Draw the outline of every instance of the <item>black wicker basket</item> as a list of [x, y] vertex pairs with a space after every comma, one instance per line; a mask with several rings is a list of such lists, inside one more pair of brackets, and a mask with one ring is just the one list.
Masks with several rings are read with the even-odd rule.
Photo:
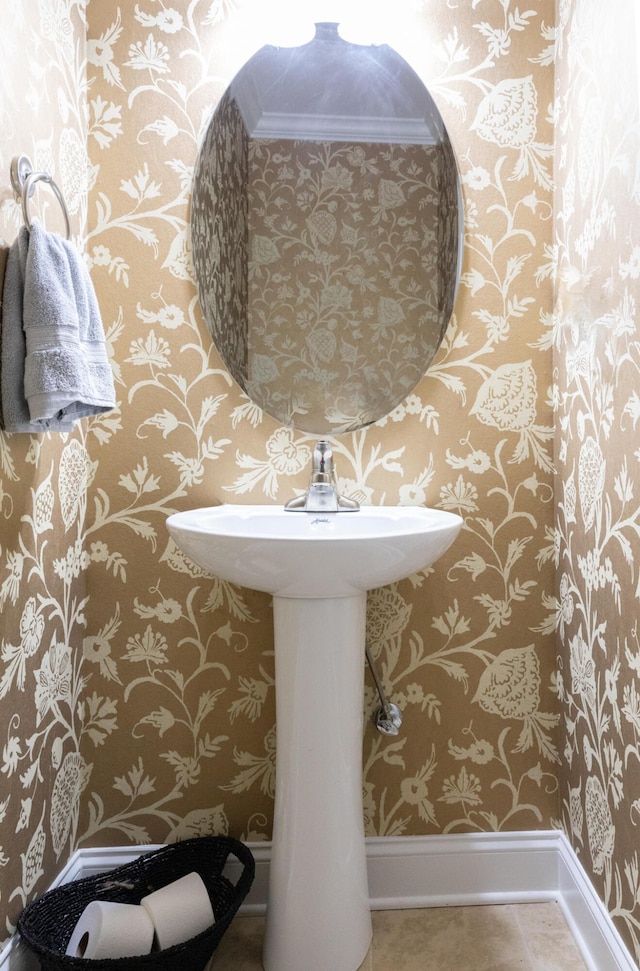
[[[18, 930], [28, 948], [36, 954], [44, 971], [171, 971], [203, 971], [253, 882], [255, 865], [251, 851], [243, 844], [229, 837], [202, 837], [182, 841], [145, 854], [132, 862], [98, 875], [77, 880], [53, 889], [27, 905], [18, 920]], [[207, 888], [216, 919], [214, 925], [186, 942], [142, 956], [113, 959], [91, 959], [67, 956], [65, 951], [76, 924], [86, 906], [93, 900], [139, 904], [142, 897], [194, 871], [199, 874]], [[230, 855], [236, 857], [242, 865], [242, 872], [236, 884], [221, 874]]]

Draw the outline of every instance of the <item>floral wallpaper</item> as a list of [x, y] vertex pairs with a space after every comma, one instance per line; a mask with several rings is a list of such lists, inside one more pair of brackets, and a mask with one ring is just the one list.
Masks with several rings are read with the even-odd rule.
[[[228, 111], [226, 95], [206, 133], [195, 174], [191, 213], [194, 267], [207, 323], [230, 370], [250, 397], [273, 417], [321, 436], [363, 426], [390, 412], [415, 387], [434, 356], [453, 305], [453, 286], [458, 240], [447, 224], [457, 224], [456, 169], [450, 146], [395, 145], [316, 141], [248, 139], [236, 112]], [[219, 252], [228, 249], [233, 256], [246, 253], [246, 235], [249, 253], [228, 280]], [[248, 228], [239, 214], [238, 193], [248, 204]], [[239, 282], [248, 279], [248, 300], [239, 301]], [[227, 242], [211, 241], [211, 225]], [[234, 173], [245, 173], [237, 191]]]
[[189, 236], [192, 248], [193, 270], [198, 286], [198, 294], [204, 318], [217, 344], [225, 347], [225, 365], [239, 386], [246, 389], [248, 370], [248, 261], [249, 239], [249, 198], [245, 188], [248, 183], [249, 159], [249, 139], [236, 101], [228, 89], [215, 107], [216, 124], [209, 123], [199, 150], [194, 172], [189, 217]]
[[[165, 517], [176, 508], [222, 502], [284, 502], [306, 484], [314, 436], [283, 427], [260, 412], [230, 380], [209, 340], [196, 297], [187, 224], [192, 170], [209, 115], [225, 88], [228, 50], [244, 4], [139, 4], [126, 25], [118, 3], [89, 5], [90, 150], [96, 176], [89, 200], [88, 252], [114, 350], [115, 375], [122, 395], [121, 424], [98, 457], [86, 527], [86, 548], [95, 558], [88, 573], [87, 697], [100, 724], [95, 746], [84, 755], [93, 770], [81, 797], [80, 841], [89, 844], [172, 839], [196, 833], [228, 830], [247, 838], [269, 838], [274, 784], [274, 680], [270, 598], [206, 577], [183, 557], [166, 535]], [[544, 25], [552, 18], [547, 8], [521, 14], [499, 2], [486, 5], [494, 20], [490, 30], [472, 10], [443, 12], [435, 22], [427, 6], [412, 15], [407, 32], [422, 39], [423, 57], [415, 65], [431, 83], [458, 153], [467, 203], [467, 253], [457, 311], [430, 373], [391, 415], [369, 429], [334, 439], [341, 489], [367, 503], [428, 503], [463, 513], [466, 529], [436, 570], [371, 594], [368, 632], [386, 687], [405, 713], [405, 728], [397, 739], [382, 738], [367, 719], [364, 746], [364, 784], [368, 832], [382, 835], [549, 826], [557, 809], [559, 764], [553, 640], [554, 565], [542, 557], [552, 523], [551, 281], [548, 269], [552, 203], [550, 104], [553, 76]], [[367, 679], [367, 716], [375, 705], [373, 686]]]
[[[251, 140], [249, 153], [250, 245], [249, 280], [249, 394], [273, 415], [292, 425], [320, 434], [344, 432], [386, 415], [412, 391], [433, 358], [443, 329], [439, 303], [438, 258], [442, 153], [439, 147], [332, 142]], [[444, 311], [448, 321], [453, 305]], [[421, 270], [420, 285], [414, 268]], [[282, 389], [290, 389], [288, 401]]]
[[[638, 868], [631, 848], [637, 822], [637, 676], [634, 482], [636, 397], [633, 391], [638, 185], [631, 125], [638, 112], [634, 85], [616, 83], [619, 62], [632, 62], [629, 25], [622, 18], [619, 39], [591, 0], [554, 5], [550, 0], [433, 3], [407, 3], [393, 44], [430, 85], [458, 155], [465, 200], [466, 250], [455, 314], [428, 375], [386, 419], [333, 441], [341, 489], [366, 503], [429, 504], [461, 513], [466, 523], [456, 543], [434, 569], [370, 594], [367, 634], [387, 691], [404, 712], [404, 728], [396, 739], [378, 735], [368, 717], [377, 702], [367, 673], [363, 771], [367, 832], [388, 835], [545, 828], [563, 823], [627, 938], [635, 947]], [[11, 155], [28, 149], [53, 171], [73, 207], [74, 230], [89, 259], [111, 351], [120, 409], [63, 437], [0, 436], [1, 746], [0, 901], [8, 935], [24, 901], [43, 889], [77, 845], [160, 842], [211, 831], [268, 840], [273, 806], [275, 722], [270, 598], [202, 574], [168, 540], [165, 517], [176, 509], [227, 501], [281, 503], [306, 485], [314, 435], [279, 426], [238, 390], [211, 344], [196, 295], [188, 222], [193, 168], [208, 119], [237, 68], [261, 42], [249, 35], [253, 0], [142, 0], [130, 9], [113, 0], [43, 2], [18, 11], [3, 39], [1, 162], [7, 174]], [[5, 180], [1, 234], [10, 243], [20, 222]], [[554, 513], [554, 423], [558, 505]]]
[[549, 552], [557, 568], [557, 599], [559, 642], [558, 688], [562, 711], [561, 750], [567, 778], [562, 791], [563, 820], [572, 843], [636, 959], [640, 959], [640, 866], [638, 854], [640, 796], [638, 769], [640, 758], [640, 671], [638, 557], [640, 546], [640, 510], [637, 437], [639, 360], [638, 311], [640, 304], [640, 126], [634, 5], [615, 1], [605, 14], [594, 0], [562, 5], [556, 41], [558, 53], [556, 234], [557, 272], [554, 318], [555, 337], [553, 398], [556, 410], [557, 520]]
[[[81, 753], [86, 735], [94, 730], [93, 719], [84, 699], [82, 644], [86, 631], [86, 572], [92, 559], [83, 542], [88, 489], [97, 467], [88, 454], [98, 440], [98, 425], [93, 430], [81, 425], [71, 435], [0, 435], [0, 906], [4, 938], [12, 931], [16, 918], [27, 900], [43, 889], [66, 860], [79, 831], [80, 797], [92, 770]], [[44, 2], [18, 6], [12, 11], [11, 28], [0, 31], [0, 59], [3, 65], [0, 99], [0, 169], [4, 174], [0, 190], [0, 236], [3, 249], [12, 242], [22, 222], [22, 212], [13, 197], [8, 174], [12, 157], [26, 153], [36, 169], [50, 172], [65, 196], [75, 240], [81, 246], [87, 211], [87, 170], [84, 36], [86, 32], [85, 5], [74, 0], [53, 4]], [[64, 222], [56, 199], [48, 188], [38, 183], [29, 214], [44, 221], [49, 229], [63, 230]]]

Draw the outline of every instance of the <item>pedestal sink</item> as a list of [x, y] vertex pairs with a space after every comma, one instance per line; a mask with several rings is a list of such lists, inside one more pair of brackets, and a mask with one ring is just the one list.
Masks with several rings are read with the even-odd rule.
[[362, 807], [362, 740], [366, 591], [398, 580], [433, 563], [451, 545], [463, 522], [455, 514], [419, 507], [364, 507], [356, 513], [291, 513], [278, 506], [224, 505], [182, 512], [169, 517], [167, 526], [177, 545], [197, 564], [220, 578], [273, 594], [275, 641], [277, 730], [275, 811], [265, 943], [263, 957], [265, 971], [357, 971], [370, 946], [371, 932]]

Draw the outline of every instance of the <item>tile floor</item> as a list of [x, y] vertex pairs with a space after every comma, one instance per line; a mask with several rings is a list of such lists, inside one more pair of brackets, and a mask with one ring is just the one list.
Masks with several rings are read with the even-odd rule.
[[[379, 911], [373, 913], [373, 944], [359, 971], [587, 971], [558, 904], [550, 903]], [[264, 919], [260, 917], [237, 917], [225, 935], [210, 965], [210, 971], [262, 971], [261, 954]]]

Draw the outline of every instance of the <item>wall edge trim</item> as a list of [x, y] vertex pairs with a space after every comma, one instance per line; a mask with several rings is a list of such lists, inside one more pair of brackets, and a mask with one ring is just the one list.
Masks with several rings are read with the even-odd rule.
[[[638, 967], [627, 949], [581, 863], [563, 832], [551, 830], [504, 833], [484, 833], [407, 837], [373, 837], [366, 840], [371, 906], [374, 910], [525, 902], [558, 901], [589, 971], [638, 971]], [[156, 848], [155, 845], [82, 848], [75, 852], [52, 886], [118, 866]], [[244, 915], [263, 914], [266, 906], [271, 843], [248, 843], [256, 860], [256, 877], [250, 893], [239, 912]], [[33, 971], [37, 966], [18, 938], [14, 938], [0, 956], [0, 971]]]

